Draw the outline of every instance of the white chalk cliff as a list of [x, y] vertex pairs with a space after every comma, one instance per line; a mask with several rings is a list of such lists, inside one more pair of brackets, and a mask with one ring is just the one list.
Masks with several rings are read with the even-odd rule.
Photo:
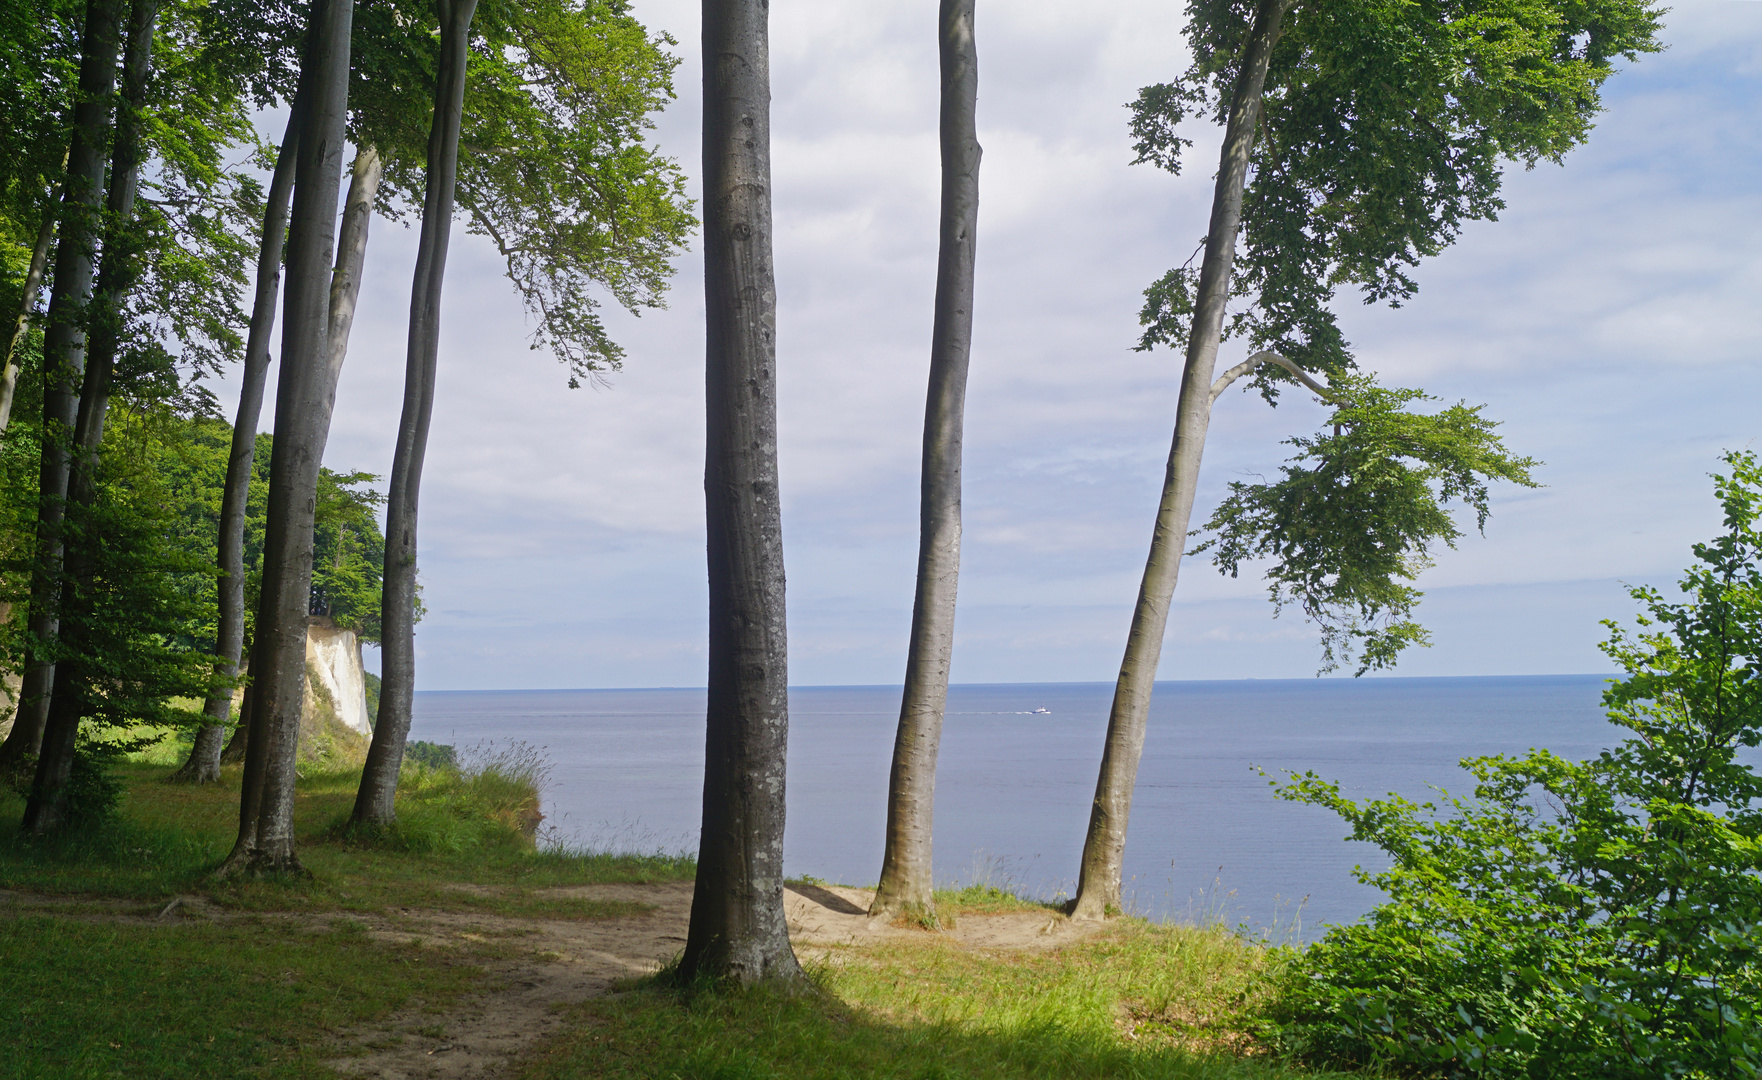
[[[354, 630], [338, 627], [327, 617], [311, 617], [308, 621], [306, 660], [309, 675], [314, 676], [334, 707], [337, 721], [363, 735], [372, 734], [367, 709], [364, 671], [360, 643]], [[310, 687], [307, 694], [314, 697], [318, 687]], [[302, 711], [310, 715], [310, 706]]]

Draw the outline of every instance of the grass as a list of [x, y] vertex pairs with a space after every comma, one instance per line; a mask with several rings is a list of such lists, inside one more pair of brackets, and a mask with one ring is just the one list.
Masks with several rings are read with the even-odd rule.
[[632, 904], [542, 896], [536, 890], [594, 883], [690, 880], [693, 862], [681, 856], [592, 853], [533, 843], [530, 834], [537, 806], [516, 775], [521, 751], [463, 771], [413, 769], [400, 783], [398, 826], [387, 836], [360, 837], [344, 829], [359, 780], [359, 770], [307, 771], [296, 786], [295, 822], [299, 857], [312, 876], [306, 880], [211, 879], [236, 834], [239, 771], [224, 769], [219, 785], [192, 786], [163, 783], [173, 766], [133, 762], [119, 768], [128, 789], [122, 819], [104, 827], [44, 844], [18, 834], [23, 799], [10, 792], [0, 797], [0, 887], [54, 893], [85, 893], [142, 899], [198, 894], [234, 909], [372, 912], [411, 907], [517, 916], [600, 918], [632, 913]]
[[326, 1077], [336, 1075], [322, 1060], [337, 1054], [330, 1034], [365, 1023], [406, 1005], [442, 1008], [482, 981], [482, 971], [453, 951], [383, 944], [363, 935], [359, 924], [340, 919], [317, 931], [280, 919], [254, 919], [244, 923], [153, 926], [31, 915], [0, 921], [0, 1044], [6, 1046], [4, 1075], [15, 1080], [76, 1080], [158, 1078]]
[[1120, 920], [1098, 935], [1050, 951], [995, 953], [967, 951], [939, 935], [858, 948], [833, 949], [812, 971], [813, 991], [800, 994], [672, 989], [652, 980], [617, 997], [590, 1001], [575, 1012], [570, 1030], [523, 1063], [523, 1080], [659, 1080], [676, 1077], [698, 1080], [808, 1080], [1059, 1077], [1064, 1078], [1271, 1078], [1328, 1075], [1294, 1068], [1258, 1051], [1257, 1017], [1270, 972], [1286, 955], [1245, 943], [1225, 929], [1151, 925], [1140, 920]]
[[[507, 945], [462, 938], [446, 949], [387, 943], [368, 934], [351, 913], [381, 913], [397, 926], [401, 908], [582, 920], [630, 914], [644, 905], [544, 896], [545, 886], [690, 879], [690, 859], [585, 853], [533, 843], [539, 758], [488, 752], [459, 772], [414, 770], [399, 790], [400, 825], [384, 837], [355, 837], [342, 827], [353, 801], [359, 771], [307, 772], [297, 784], [296, 832], [309, 879], [215, 881], [211, 875], [229, 849], [236, 829], [238, 769], [226, 770], [221, 784], [196, 787], [164, 783], [176, 762], [151, 757], [119, 766], [126, 793], [119, 819], [44, 843], [18, 834], [24, 801], [10, 790], [0, 794], [0, 888], [24, 891], [0, 927], [0, 1074], [10, 1079], [330, 1077], [337, 1033], [362, 1027], [402, 1008], [444, 1009], [464, 993], [490, 990], [478, 960], [505, 952]], [[201, 896], [227, 910], [223, 917], [142, 919], [177, 897]]]

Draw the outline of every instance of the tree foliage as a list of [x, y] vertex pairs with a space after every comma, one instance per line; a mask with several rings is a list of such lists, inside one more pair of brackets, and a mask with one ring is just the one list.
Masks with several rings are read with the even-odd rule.
[[[339, 472], [321, 467], [315, 515], [311, 614], [331, 617], [339, 626], [355, 629], [363, 641], [377, 641], [379, 622], [379, 594], [384, 540], [376, 515], [385, 498], [374, 486], [381, 477], [365, 472]], [[220, 510], [232, 427], [214, 419], [170, 420], [155, 450], [155, 467], [163, 478], [177, 518], [172, 528], [178, 543], [198, 556], [211, 571], [215, 564]], [[253, 458], [253, 480], [246, 513], [244, 560], [246, 572], [247, 619], [254, 613], [260, 587], [272, 434], [260, 433]], [[215, 579], [210, 571], [194, 584], [203, 615], [188, 631], [190, 643], [206, 649], [212, 645], [216, 629]]]
[[1510, 455], [1479, 407], [1459, 403], [1430, 416], [1410, 411], [1408, 406], [1431, 399], [1419, 390], [1379, 388], [1363, 377], [1341, 376], [1330, 388], [1338, 405], [1319, 435], [1285, 440], [1299, 450], [1276, 482], [1230, 483], [1230, 493], [1204, 527], [1213, 534], [1191, 553], [1211, 552], [1219, 570], [1235, 577], [1244, 561], [1272, 559], [1265, 575], [1275, 608], [1293, 602], [1322, 629], [1323, 673], [1359, 657], [1358, 673], [1393, 666], [1403, 647], [1429, 644], [1429, 635], [1410, 615], [1423, 594], [1407, 584], [1430, 565], [1431, 546], [1441, 542], [1453, 548], [1461, 533], [1449, 509], [1453, 501], [1472, 509], [1481, 531], [1489, 515], [1489, 481], [1504, 480], [1533, 488], [1533, 459]]
[[1545, 751], [1464, 760], [1477, 782], [1472, 798], [1417, 804], [1400, 797], [1357, 803], [1312, 773], [1280, 788], [1282, 797], [1335, 809], [1352, 827], [1352, 838], [1377, 844], [1394, 860], [1389, 871], [1357, 875], [1391, 897], [1359, 924], [1336, 928], [1304, 955], [1285, 988], [1281, 1013], [1291, 1048], [1312, 1057], [1431, 1074], [1530, 1077], [1755, 1077], [1762, 1061], [1762, 779], [1752, 766], [1762, 733], [1762, 465], [1748, 452], [1725, 455], [1728, 472], [1713, 479], [1726, 516], [1723, 534], [1693, 548], [1697, 562], [1681, 579], [1681, 603], [1643, 586], [1629, 590], [1645, 611], [1630, 630], [1611, 621], [1603, 651], [1626, 672], [1603, 695], [1609, 717], [1628, 737], [1593, 760], [1572, 762]]
[[[1225, 331], [1288, 356], [1306, 369], [1339, 374], [1353, 363], [1329, 303], [1340, 286], [1356, 286], [1369, 302], [1401, 303], [1418, 289], [1409, 270], [1453, 241], [1468, 221], [1497, 218], [1503, 163], [1556, 161], [1586, 138], [1600, 105], [1599, 90], [1619, 59], [1656, 51], [1660, 9], [1650, 0], [1345, 0], [1294, 5], [1272, 55], [1244, 203], [1232, 296], [1239, 301]], [[1187, 140], [1180, 127], [1189, 117], [1224, 116], [1255, 6], [1245, 0], [1189, 0], [1186, 34], [1194, 60], [1180, 79], [1144, 88], [1131, 107], [1136, 159], [1178, 173]], [[1166, 273], [1146, 291], [1140, 348], [1186, 341], [1197, 271], [1188, 265]], [[1278, 371], [1263, 367], [1256, 377], [1262, 393], [1275, 394]]]
[[[569, 368], [571, 386], [594, 372], [619, 367], [624, 353], [602, 325], [598, 289], [629, 310], [660, 306], [672, 260], [694, 223], [679, 166], [644, 143], [652, 115], [673, 99], [671, 37], [649, 32], [619, 0], [484, 0], [473, 19], [456, 200], [469, 230], [494, 242], [533, 323], [532, 349], [548, 348]], [[381, 211], [398, 214], [396, 200], [413, 207], [422, 205], [435, 59], [432, 41], [438, 23], [432, 5], [404, 0], [374, 0], [358, 6], [356, 26], [357, 63], [351, 87], [351, 136], [377, 145], [388, 161]]]

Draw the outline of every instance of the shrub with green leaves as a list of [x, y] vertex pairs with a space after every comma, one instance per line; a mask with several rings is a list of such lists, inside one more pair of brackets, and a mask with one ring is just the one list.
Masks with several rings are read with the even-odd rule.
[[1335, 928], [1289, 969], [1276, 1012], [1290, 1050], [1314, 1060], [1368, 1065], [1414, 1075], [1619, 1078], [1757, 1076], [1762, 1064], [1762, 781], [1743, 753], [1762, 742], [1762, 472], [1751, 453], [1728, 453], [1715, 485], [1726, 515], [1723, 534], [1694, 548], [1696, 563], [1681, 580], [1682, 603], [1642, 586], [1629, 592], [1646, 610], [1631, 630], [1611, 622], [1603, 651], [1626, 672], [1603, 695], [1610, 720], [1630, 734], [1591, 761], [1571, 762], [1544, 751], [1463, 760], [1477, 781], [1473, 796], [1420, 804], [1398, 797], [1357, 803], [1311, 772], [1279, 787], [1281, 797], [1333, 808], [1352, 826], [1352, 839], [1376, 843], [1393, 859], [1390, 870], [1358, 875], [1390, 896], [1361, 923]]

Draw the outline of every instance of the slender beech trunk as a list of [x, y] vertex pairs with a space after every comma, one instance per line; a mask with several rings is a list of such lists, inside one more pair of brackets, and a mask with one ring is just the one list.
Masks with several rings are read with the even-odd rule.
[[[360, 254], [372, 205], [356, 203], [364, 172], [377, 172], [377, 155], [359, 154], [339, 246], [335, 219], [344, 143], [353, 0], [312, 0], [311, 31], [297, 95], [302, 104], [287, 247], [282, 350], [265, 533], [262, 588], [251, 663], [255, 690], [242, 783], [239, 836], [220, 873], [303, 872], [294, 850], [292, 813], [312, 563], [312, 532], [318, 474], [329, 429], [340, 358], [331, 345], [338, 316], [335, 292], [340, 280], [345, 294], [358, 283]], [[352, 249], [349, 233], [356, 229], [361, 237]]]
[[[96, 474], [118, 351], [123, 300], [137, 279], [138, 246], [133, 227], [142, 153], [141, 110], [145, 100], [159, 0], [132, 0], [122, 69], [123, 88], [116, 110], [102, 259], [88, 316], [90, 354], [84, 371], [72, 451], [67, 503], [78, 518], [89, 519], [97, 500]], [[67, 823], [67, 790], [79, 726], [86, 713], [96, 674], [84, 656], [92, 611], [98, 548], [106, 539], [87, 530], [76, 534], [67, 549], [60, 645], [67, 654], [54, 684], [34, 779], [24, 817], [24, 831], [40, 835], [55, 831]]]
[[439, 0], [441, 50], [427, 158], [427, 183], [411, 300], [404, 400], [388, 495], [381, 612], [382, 685], [372, 739], [352, 816], [353, 823], [385, 826], [394, 822], [397, 780], [411, 723], [415, 670], [414, 641], [419, 493], [436, 377], [442, 289], [453, 210], [470, 26], [478, 0]]
[[929, 384], [923, 437], [919, 556], [911, 632], [900, 718], [891, 770], [884, 860], [871, 916], [915, 912], [933, 920], [932, 829], [936, 766], [949, 682], [960, 558], [962, 445], [965, 396], [971, 340], [980, 149], [976, 134], [977, 61], [974, 34], [974, 0], [941, 0], [939, 22], [942, 93], [940, 128], [942, 180], [939, 258]]
[[1284, 15], [1294, 0], [1260, 0], [1231, 102], [1179, 396], [1176, 425], [1150, 551], [1111, 708], [1103, 756], [1083, 853], [1073, 917], [1099, 919], [1120, 909], [1123, 850], [1136, 775], [1144, 743], [1150, 699], [1188, 527], [1212, 403], [1211, 387], [1229, 292], [1244, 189], [1268, 63]]
[[[255, 697], [253, 685], [247, 682], [240, 704], [238, 716], [232, 734], [219, 754], [219, 764], [223, 766], [235, 764], [243, 764]], [[249, 655], [241, 649], [241, 669], [249, 678]]]
[[61, 207], [53, 286], [45, 330], [43, 420], [38, 519], [27, 630], [29, 635], [15, 724], [0, 749], [0, 771], [13, 771], [40, 750], [54, 675], [54, 658], [48, 647], [58, 634], [62, 551], [61, 531], [69, 476], [68, 450], [77, 420], [86, 351], [85, 313], [91, 298], [107, 152], [111, 127], [116, 63], [121, 49], [121, 21], [127, 5], [121, 0], [88, 0], [81, 44], [81, 61]]
[[3, 372], [0, 372], [0, 438], [9, 426], [19, 372], [18, 352], [27, 338], [39, 295], [55, 233], [55, 211], [53, 203], [44, 213], [28, 266], [14, 331], [8, 345]]
[[267, 196], [256, 275], [256, 286], [242, 375], [242, 382], [224, 485], [218, 536], [218, 603], [216, 688], [209, 693], [204, 712], [210, 722], [198, 730], [188, 761], [170, 778], [177, 782], [206, 783], [217, 781], [232, 699], [232, 686], [239, 675], [245, 628], [245, 570], [243, 556], [247, 507], [257, 432], [270, 357], [269, 340], [273, 330], [299, 133], [299, 103], [292, 108]]
[[776, 451], [775, 298], [770, 178], [767, 4], [764, 0], [703, 0], [702, 53], [705, 59], [703, 132], [707, 443], [705, 480], [709, 601], [707, 745], [699, 858], [687, 940], [680, 964], [681, 978], [796, 984], [804, 978], [789, 941], [783, 906], [783, 850], [788, 713], [784, 567]]
[[[305, 397], [317, 391], [323, 409], [322, 428], [308, 457], [284, 457], [272, 449], [269, 504], [274, 515], [277, 470], [287, 461], [300, 465], [312, 461], [301, 499], [288, 512], [298, 536], [283, 536], [282, 575], [297, 574], [298, 580], [280, 587], [298, 595], [271, 597], [270, 522], [266, 522], [263, 583], [251, 660], [254, 679], [241, 708], [250, 727], [244, 734], [240, 838], [219, 873], [305, 873], [292, 850], [292, 803], [305, 682], [305, 651], [310, 603], [313, 516], [317, 479], [341, 365], [345, 358], [361, 276], [373, 203], [384, 169], [377, 150], [368, 145], [357, 152], [336, 247], [336, 261], [327, 297], [327, 325], [320, 372], [297, 374], [306, 383], [290, 392], [287, 361], [289, 335], [284, 329], [284, 360], [278, 395], [276, 446], [280, 446], [284, 408], [291, 392]], [[266, 639], [264, 629], [272, 616], [281, 619], [279, 637]], [[282, 663], [279, 682], [270, 680], [269, 663]], [[315, 422], [307, 420], [295, 430], [309, 437]], [[295, 217], [299, 208], [297, 173]]]

